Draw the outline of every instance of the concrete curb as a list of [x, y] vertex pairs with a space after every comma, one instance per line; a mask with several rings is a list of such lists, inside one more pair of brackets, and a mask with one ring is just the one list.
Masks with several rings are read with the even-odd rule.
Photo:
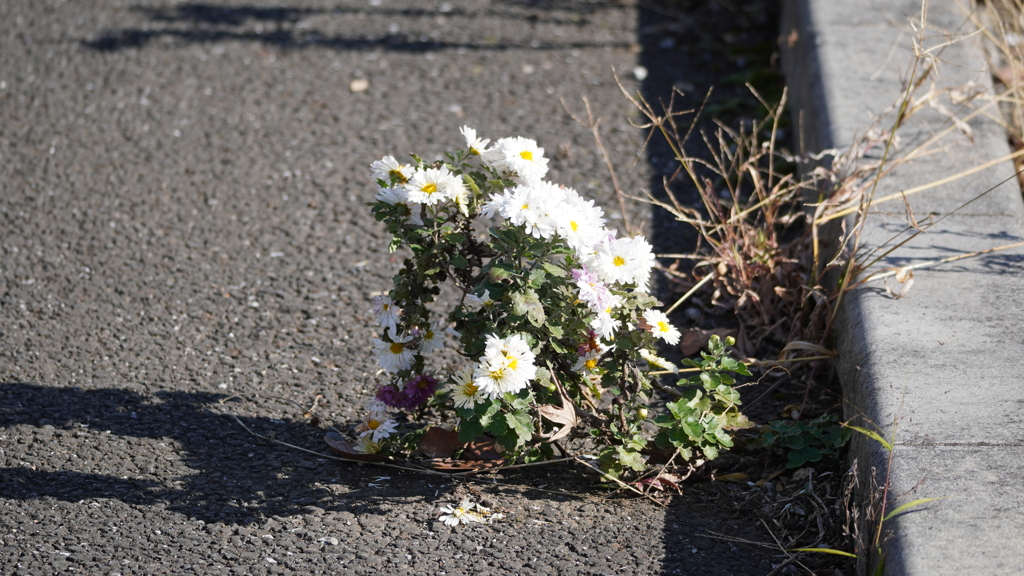
[[[884, 573], [913, 575], [1024, 574], [1024, 494], [1014, 486], [1024, 474], [1024, 388], [1019, 372], [1024, 345], [1024, 249], [1017, 248], [916, 271], [913, 286], [904, 299], [891, 298], [880, 283], [863, 286], [845, 295], [837, 332], [838, 369], [847, 401], [846, 418], [869, 418], [890, 435], [894, 421], [898, 427], [892, 467], [889, 510], [917, 498], [947, 497], [885, 523], [892, 535], [884, 546], [887, 559]], [[797, 138], [806, 151], [846, 147], [898, 98], [912, 58], [908, 19], [921, 16], [920, 0], [787, 0], [781, 38]], [[880, 267], [903, 266], [1024, 241], [1024, 206], [1009, 161], [996, 167], [907, 198], [916, 218], [945, 214], [1004, 180], [1009, 180], [887, 257]], [[996, 122], [981, 115], [970, 122], [975, 141], [955, 133], [944, 139], [943, 150], [898, 168], [881, 182], [875, 198], [938, 180], [1008, 154], [1005, 130]], [[972, 37], [945, 48], [938, 77], [940, 86], [956, 86], [971, 81], [991, 90], [980, 41]], [[905, 208], [898, 201], [882, 206], [868, 219], [862, 238], [868, 246], [880, 246], [900, 231]], [[904, 150], [950, 125], [948, 118], [931, 111], [916, 115], [900, 133]], [[862, 470], [875, 469], [878, 481], [884, 481], [889, 454], [881, 446], [858, 435], [850, 450]], [[965, 16], [954, 0], [934, 0], [928, 6], [928, 22], [941, 29], [967, 31]]]

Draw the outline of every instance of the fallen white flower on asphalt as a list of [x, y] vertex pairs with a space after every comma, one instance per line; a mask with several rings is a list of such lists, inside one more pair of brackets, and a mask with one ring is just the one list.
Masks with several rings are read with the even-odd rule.
[[483, 523], [490, 524], [493, 520], [504, 518], [504, 514], [494, 513], [488, 508], [476, 503], [471, 502], [469, 499], [464, 499], [460, 505], [456, 507], [449, 505], [444, 506], [439, 509], [443, 514], [439, 517], [439, 521], [444, 522], [447, 526], [454, 527], [461, 524], [478, 523]]

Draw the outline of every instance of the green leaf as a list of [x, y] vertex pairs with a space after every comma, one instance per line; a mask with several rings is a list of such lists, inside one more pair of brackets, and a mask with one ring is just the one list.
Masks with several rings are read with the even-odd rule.
[[556, 277], [562, 277], [566, 276], [565, 270], [550, 262], [544, 261], [542, 265], [544, 269], [549, 274]]
[[855, 558], [859, 557], [855, 554], [829, 548], [799, 548], [795, 549], [788, 549], [787, 552], [801, 552], [824, 553], [845, 556]]
[[711, 389], [716, 388], [717, 384], [714, 380], [712, 376], [709, 372], [700, 372], [699, 378], [706, 388]]
[[528, 413], [518, 412], [505, 414], [505, 419], [511, 429], [515, 431], [516, 435], [518, 436], [517, 447], [523, 445], [527, 442], [532, 439], [533, 433], [533, 422]]
[[529, 285], [535, 288], [538, 288], [543, 285], [547, 275], [543, 268], [536, 268], [530, 272], [529, 279], [528, 281]]
[[701, 446], [705, 455], [708, 460], [713, 460], [717, 458], [719, 454], [719, 451], [717, 447], [712, 445]]
[[491, 281], [496, 283], [501, 282], [510, 278], [515, 274], [515, 268], [509, 264], [499, 263], [493, 263], [488, 273], [489, 278]]
[[473, 440], [483, 434], [483, 426], [478, 421], [472, 420], [463, 420], [459, 426], [459, 441], [465, 443]]
[[728, 357], [723, 358], [721, 363], [723, 369], [727, 370], [747, 376], [752, 376], [745, 364]]
[[653, 421], [655, 425], [662, 427], [670, 427], [675, 426], [676, 420], [673, 416], [666, 414], [660, 414], [655, 417]]
[[466, 258], [460, 254], [456, 254], [451, 261], [452, 266], [456, 269], [462, 269], [467, 268], [469, 264]]
[[807, 460], [804, 455], [801, 451], [794, 450], [789, 452], [787, 456], [787, 468], [795, 468], [800, 467], [807, 462]]
[[704, 433], [699, 421], [692, 417], [688, 417], [680, 422], [680, 425], [684, 432], [686, 432], [689, 437], [693, 439], [699, 439]]
[[539, 327], [543, 325], [546, 319], [546, 315], [543, 307], [535, 291], [531, 289], [528, 289], [523, 292], [512, 294], [513, 312], [516, 314], [525, 315], [532, 325]]
[[505, 418], [495, 418], [484, 426], [484, 430], [499, 438], [506, 434], [509, 430], [507, 423]]
[[667, 436], [667, 439], [673, 446], [678, 447], [691, 443], [690, 437], [682, 428], [677, 427], [669, 429]]
[[943, 499], [948, 497], [936, 497], [934, 498], [922, 498], [913, 500], [902, 505], [891, 511], [883, 517], [882, 522], [887, 521], [897, 515], [909, 509], [929, 502]]
[[553, 338], [563, 338], [564, 332], [561, 326], [549, 324], [547, 326], [548, 331]]
[[621, 446], [616, 446], [618, 460], [622, 465], [637, 471], [644, 471], [646, 464], [642, 456], [638, 453], [627, 449]]
[[889, 451], [893, 450], [892, 444], [880, 436], [877, 432], [845, 423], [842, 423], [842, 426], [861, 433], [877, 441], [878, 442]]
[[[469, 175], [463, 174], [463, 179], [472, 191], [475, 197], [481, 194], [479, 187], [474, 178]], [[474, 172], [471, 176], [478, 177], [483, 181], [483, 176], [478, 173]]]

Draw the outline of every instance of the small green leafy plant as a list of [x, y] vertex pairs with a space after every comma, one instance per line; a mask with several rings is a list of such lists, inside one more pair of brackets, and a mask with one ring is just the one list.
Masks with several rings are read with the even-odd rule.
[[748, 445], [753, 448], [781, 451], [786, 453], [788, 468], [797, 468], [826, 459], [838, 460], [841, 450], [849, 440], [852, 433], [850, 429], [839, 424], [837, 414], [826, 414], [808, 422], [776, 420], [765, 426], [758, 437]]
[[684, 364], [699, 369], [699, 373], [684, 381], [689, 387], [676, 401], [667, 403], [669, 413], [657, 416], [654, 421], [661, 429], [655, 440], [660, 448], [675, 447], [686, 460], [692, 459], [695, 449], [711, 460], [716, 458], [720, 450], [733, 447], [730, 431], [750, 426], [749, 422], [739, 410], [740, 396], [734, 387], [737, 382], [729, 373], [751, 376], [744, 364], [727, 356], [726, 346], [735, 344], [733, 337], [727, 337], [724, 343], [717, 335], [713, 335], [708, 343], [709, 353], [702, 352], [702, 361], [687, 359]]

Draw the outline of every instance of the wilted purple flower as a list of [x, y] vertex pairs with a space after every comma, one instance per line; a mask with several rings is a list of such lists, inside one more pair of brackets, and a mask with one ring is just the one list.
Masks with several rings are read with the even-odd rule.
[[375, 395], [376, 399], [388, 406], [397, 408], [400, 407], [402, 393], [393, 386], [389, 384], [386, 384], [379, 387]]
[[390, 384], [382, 385], [376, 392], [376, 398], [388, 406], [408, 411], [412, 411], [426, 402], [435, 391], [438, 385], [438, 379], [425, 375], [420, 375], [405, 383], [401, 390]]
[[432, 377], [425, 375], [420, 375], [405, 384], [404, 388], [403, 395], [410, 404], [410, 408], [414, 408], [418, 407], [426, 402], [436, 390], [438, 384], [438, 380]]

